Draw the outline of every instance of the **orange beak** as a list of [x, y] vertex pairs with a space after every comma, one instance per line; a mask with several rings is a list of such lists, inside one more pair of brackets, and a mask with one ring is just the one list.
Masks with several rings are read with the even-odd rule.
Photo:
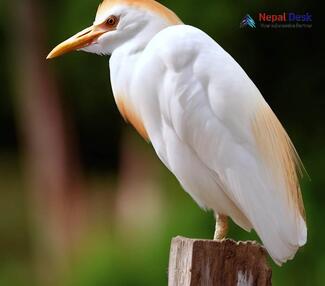
[[108, 31], [108, 30], [103, 27], [94, 25], [94, 26], [89, 27], [80, 32], [63, 42], [57, 46], [51, 51], [47, 57], [47, 59], [51, 59], [62, 55], [69, 52], [77, 50], [83, 48], [92, 44], [103, 34]]

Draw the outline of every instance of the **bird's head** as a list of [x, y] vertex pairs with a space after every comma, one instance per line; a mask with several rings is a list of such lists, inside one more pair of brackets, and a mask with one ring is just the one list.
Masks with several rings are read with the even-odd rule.
[[154, 35], [168, 26], [173, 25], [182, 24], [181, 20], [170, 10], [154, 0], [104, 0], [99, 6], [95, 20], [93, 25], [83, 30], [60, 44], [52, 50], [46, 59], [50, 59], [72, 51], [79, 50], [104, 55], [109, 55], [117, 48], [127, 44], [133, 44], [135, 49], [139, 49], [144, 48]]

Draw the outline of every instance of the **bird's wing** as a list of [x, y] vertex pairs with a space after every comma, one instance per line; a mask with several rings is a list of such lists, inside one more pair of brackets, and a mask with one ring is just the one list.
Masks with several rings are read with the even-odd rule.
[[[148, 46], [143, 56], [142, 71], [151, 78], [159, 78], [159, 83], [147, 81], [145, 85], [149, 88], [148, 107], [155, 108], [149, 102], [155, 98], [151, 93], [156, 93], [159, 102], [154, 111], [160, 119], [173, 128], [182, 142], [191, 148], [204, 164], [219, 176], [226, 194], [247, 217], [275, 261], [280, 264], [293, 257], [299, 247], [306, 242], [307, 232], [296, 169], [299, 164], [298, 156], [288, 136], [278, 120], [258, 90], [236, 61], [206, 34], [193, 27], [183, 25], [168, 28], [159, 33]], [[154, 133], [161, 127], [151, 125], [148, 135], [154, 137]], [[147, 126], [155, 123], [144, 122]], [[154, 146], [162, 142], [152, 142]]]

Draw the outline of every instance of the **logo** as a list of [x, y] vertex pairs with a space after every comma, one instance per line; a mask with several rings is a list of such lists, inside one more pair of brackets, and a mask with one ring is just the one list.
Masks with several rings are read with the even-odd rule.
[[290, 12], [291, 13], [285, 12], [284, 12], [280, 14], [270, 14], [263, 12], [265, 13], [259, 13], [258, 17], [260, 22], [272, 22], [270, 23], [279, 22], [291, 22], [308, 23], [312, 22], [312, 15], [308, 13], [302, 14], [298, 14]]
[[256, 25], [254, 20], [248, 13], [243, 19], [240, 24], [240, 28], [241, 28], [245, 27], [256, 28]]
[[312, 14], [307, 12], [302, 14], [298, 13], [290, 12], [284, 12], [276, 14], [273, 14], [265, 12], [260, 12], [254, 15], [256, 21], [248, 14], [244, 17], [240, 23], [240, 28], [246, 28], [244, 27], [253, 28], [269, 28], [273, 29], [284, 28], [312, 28]]

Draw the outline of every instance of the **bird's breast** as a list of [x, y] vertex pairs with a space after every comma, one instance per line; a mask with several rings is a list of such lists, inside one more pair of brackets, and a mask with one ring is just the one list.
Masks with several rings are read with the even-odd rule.
[[115, 95], [114, 93], [115, 101], [120, 112], [125, 121], [131, 124], [143, 138], [147, 141], [149, 141], [149, 137], [147, 131], [143, 122], [141, 118], [137, 113], [132, 103], [127, 98], [123, 93], [116, 93]]
[[110, 66], [111, 82], [115, 101], [120, 112], [126, 122], [130, 123], [145, 140], [149, 141], [148, 133], [145, 127], [145, 125], [135, 105], [135, 101], [132, 94], [133, 90], [131, 86], [135, 73], [137, 60], [140, 55], [135, 55], [129, 51], [127, 47], [125, 47], [115, 51], [112, 55], [110, 61]]

